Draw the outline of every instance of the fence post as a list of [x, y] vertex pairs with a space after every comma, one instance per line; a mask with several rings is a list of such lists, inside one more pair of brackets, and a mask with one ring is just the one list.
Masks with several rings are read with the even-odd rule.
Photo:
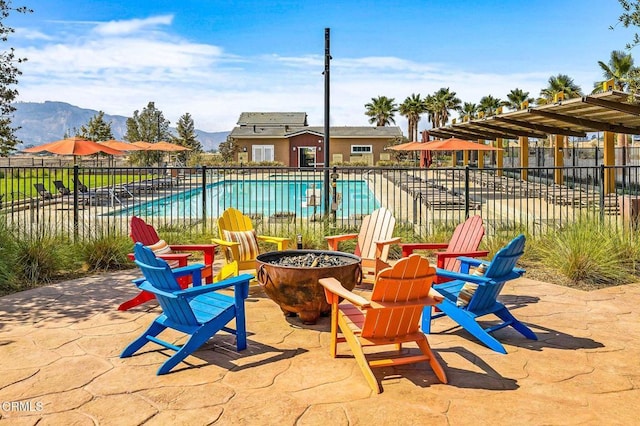
[[604, 208], [605, 210], [605, 201], [604, 197], [605, 191], [604, 185], [605, 177], [605, 165], [601, 163], [600, 168], [600, 182], [598, 183], [599, 189], [599, 197], [600, 217], [601, 223], [604, 224], [605, 213]]
[[469, 186], [470, 178], [470, 170], [468, 165], [466, 165], [465, 168], [465, 183], [464, 181], [465, 187], [465, 219], [468, 219], [469, 217], [470, 204], [469, 199], [469, 190], [470, 184]]
[[74, 243], [78, 243], [79, 223], [78, 188], [79, 176], [79, 167], [76, 163], [73, 168], [73, 180], [74, 184], [73, 197], [73, 239]]
[[206, 192], [207, 181], [206, 177], [207, 169], [206, 165], [202, 165], [202, 181], [201, 185], [203, 197], [202, 198], [202, 210], [203, 226], [203, 230], [206, 231], [207, 227], [207, 190]]

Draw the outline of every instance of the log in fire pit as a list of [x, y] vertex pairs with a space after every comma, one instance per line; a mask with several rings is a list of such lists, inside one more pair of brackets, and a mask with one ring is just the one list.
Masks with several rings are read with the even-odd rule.
[[326, 301], [323, 287], [317, 282], [321, 278], [333, 277], [340, 281], [346, 289], [351, 290], [362, 281], [361, 259], [357, 256], [342, 252], [315, 250], [289, 250], [270, 252], [258, 255], [256, 259], [258, 268], [257, 279], [269, 297], [277, 303], [285, 314], [298, 314], [303, 324], [315, 324], [320, 314], [330, 312], [330, 307]]

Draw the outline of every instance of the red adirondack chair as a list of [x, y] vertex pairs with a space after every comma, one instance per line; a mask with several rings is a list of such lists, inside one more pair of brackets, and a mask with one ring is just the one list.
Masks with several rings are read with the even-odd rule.
[[[488, 255], [489, 251], [478, 250], [485, 232], [481, 216], [477, 215], [471, 217], [456, 227], [449, 243], [406, 243], [400, 244], [402, 251], [402, 256], [407, 257], [416, 250], [442, 250], [435, 253], [436, 259], [436, 267], [454, 272], [460, 272], [460, 261], [456, 258], [460, 256], [473, 257], [484, 257]], [[438, 276], [434, 282], [439, 283], [448, 281], [450, 279]]]
[[[213, 266], [216, 244], [174, 245], [167, 244], [158, 235], [154, 227], [148, 224], [141, 218], [134, 216], [131, 219], [131, 231], [130, 236], [134, 242], [139, 242], [153, 250], [158, 257], [167, 261], [171, 267], [182, 267], [187, 265], [187, 262], [192, 253], [188, 252], [202, 252], [204, 257], [203, 262], [205, 265], [201, 272], [201, 277], [208, 283], [212, 283], [214, 278], [213, 271]], [[153, 294], [142, 290], [136, 297], [121, 304], [118, 309], [122, 311], [132, 308], [154, 298]], [[178, 280], [179, 284], [184, 288], [191, 284], [190, 276], [185, 276]], [[134, 260], [133, 253], [129, 255], [130, 259]]]

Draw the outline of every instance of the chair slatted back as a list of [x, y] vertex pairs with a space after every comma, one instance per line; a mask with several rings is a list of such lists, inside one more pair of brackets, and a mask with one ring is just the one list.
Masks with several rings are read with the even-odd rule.
[[520, 235], [512, 240], [509, 244], [499, 250], [488, 265], [486, 270], [484, 276], [493, 280], [489, 284], [478, 286], [467, 308], [470, 312], [481, 312], [486, 309], [491, 308], [495, 303], [506, 281], [514, 278], [513, 271], [518, 260], [524, 252], [525, 243], [526, 241], [524, 235]]
[[[198, 325], [198, 323], [190, 305], [186, 299], [182, 297], [170, 297], [164, 293], [171, 293], [182, 290], [166, 261], [156, 257], [152, 250], [144, 246], [141, 242], [137, 242], [134, 248], [135, 262], [140, 268], [145, 278], [146, 282], [151, 285], [154, 289], [145, 288], [150, 292], [154, 293], [164, 313], [168, 318], [177, 324], [188, 326]], [[155, 293], [153, 289], [161, 290]]]
[[142, 219], [138, 217], [134, 216], [131, 219], [130, 225], [131, 231], [130, 236], [134, 242], [141, 242], [142, 244], [147, 246], [152, 245], [160, 241], [160, 238], [153, 226], [149, 225]]
[[[485, 230], [481, 216], [477, 215], [471, 217], [456, 227], [446, 250], [446, 252], [462, 253], [465, 252], [477, 251], [485, 233]], [[460, 262], [455, 258], [448, 258], [444, 260], [443, 269], [451, 271], [460, 271]]]
[[372, 302], [387, 303], [394, 303], [394, 307], [380, 307], [367, 310], [362, 332], [362, 338], [391, 338], [407, 335], [418, 332], [423, 308], [419, 299], [424, 299], [428, 296], [436, 273], [435, 268], [431, 267], [427, 259], [416, 254], [400, 260], [391, 268], [386, 268], [379, 273], [373, 288], [371, 299], [372, 305], [376, 304]]
[[221, 239], [225, 239], [222, 230], [232, 231], [249, 231], [254, 229], [251, 219], [240, 211], [231, 207], [225, 210], [218, 220], [219, 235]]
[[[376, 259], [376, 241], [383, 241], [392, 238], [395, 225], [395, 219], [391, 211], [385, 208], [381, 208], [374, 211], [363, 219], [360, 231], [358, 237], [358, 242], [354, 254], [365, 259]], [[390, 247], [388, 245], [383, 248], [381, 256], [381, 260], [386, 261]]]

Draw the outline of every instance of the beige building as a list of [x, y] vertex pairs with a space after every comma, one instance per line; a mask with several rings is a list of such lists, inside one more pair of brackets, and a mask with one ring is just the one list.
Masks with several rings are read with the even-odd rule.
[[[237, 162], [248, 162], [276, 161], [290, 167], [324, 167], [324, 127], [308, 126], [306, 112], [274, 113], [243, 112], [229, 137], [241, 149], [237, 156]], [[388, 145], [402, 138], [402, 133], [399, 127], [330, 127], [330, 162], [365, 162], [372, 166], [379, 161], [389, 159], [389, 154], [383, 150]]]

